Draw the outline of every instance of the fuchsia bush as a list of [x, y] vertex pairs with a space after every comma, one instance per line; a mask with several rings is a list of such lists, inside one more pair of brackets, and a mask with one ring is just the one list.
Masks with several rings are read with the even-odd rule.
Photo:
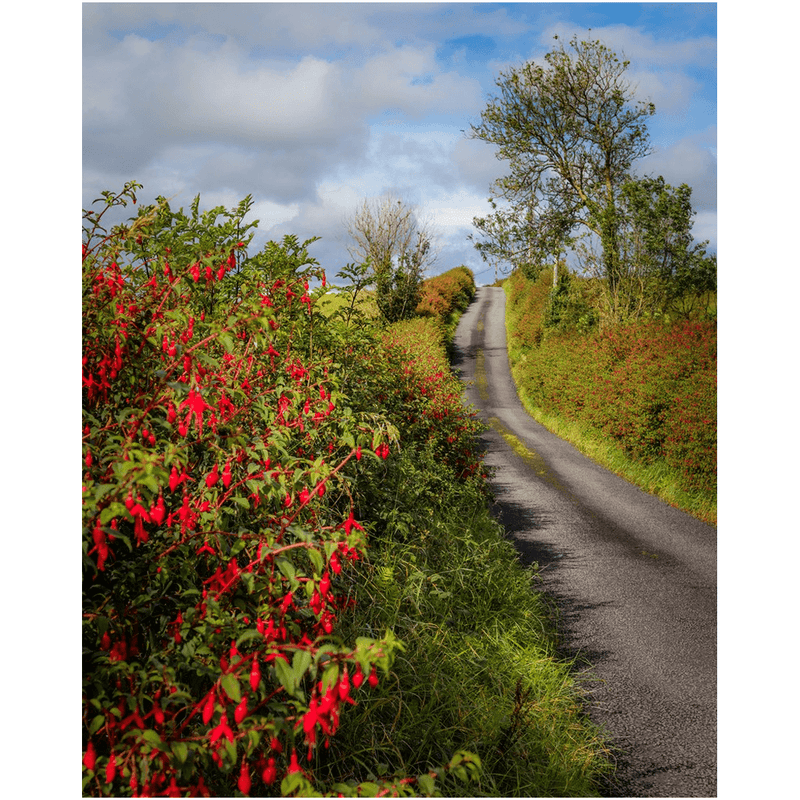
[[396, 445], [394, 428], [378, 415], [365, 416], [350, 410], [329, 353], [314, 343], [314, 278], [325, 284], [325, 275], [293, 236], [248, 259], [247, 200], [236, 213], [185, 214], [161, 207], [143, 210], [131, 226], [107, 234], [100, 225], [106, 210], [135, 200], [134, 183], [117, 195], [105, 194], [105, 209], [86, 215], [83, 252], [83, 655], [84, 794], [94, 795], [171, 796], [293, 793], [311, 785], [308, 760], [336, 734], [340, 714], [388, 670], [398, 645], [392, 636], [344, 643], [335, 636], [336, 619], [349, 606], [349, 589], [366, 542], [363, 526], [354, 515], [355, 473], [361, 458], [385, 459]]

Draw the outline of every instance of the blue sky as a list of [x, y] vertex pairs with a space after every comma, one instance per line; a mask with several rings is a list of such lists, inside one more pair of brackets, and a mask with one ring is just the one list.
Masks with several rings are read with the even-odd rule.
[[654, 101], [657, 112], [649, 123], [654, 154], [639, 164], [638, 172], [663, 175], [670, 184], [688, 183], [693, 189], [696, 239], [717, 241], [717, 15], [716, 4], [644, 3], [487, 3], [174, 3], [95, 3], [83, 5], [82, 84], [83, 207], [87, 207], [103, 189], [116, 189], [129, 179], [142, 183], [145, 203], [162, 194], [184, 207], [199, 193], [202, 207], [231, 206], [250, 193], [255, 201], [252, 218], [260, 220], [257, 246], [288, 233], [322, 237], [311, 252], [333, 274], [349, 260], [344, 220], [363, 199], [391, 191], [416, 205], [438, 234], [440, 253], [434, 273], [465, 263], [479, 274], [479, 281], [493, 279], [468, 239], [473, 217], [487, 213], [489, 186], [505, 170], [491, 146], [463, 135], [479, 117], [501, 69], [538, 59], [553, 47], [555, 33], [567, 40], [574, 34], [600, 39], [631, 62], [628, 74], [640, 98]]

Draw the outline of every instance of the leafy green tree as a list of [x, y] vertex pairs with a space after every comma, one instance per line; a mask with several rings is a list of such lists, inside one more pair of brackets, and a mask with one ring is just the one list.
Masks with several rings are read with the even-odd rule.
[[380, 198], [364, 201], [347, 223], [348, 234], [353, 240], [348, 252], [358, 261], [369, 264], [368, 272], [375, 287], [377, 305], [384, 320], [389, 323], [413, 317], [420, 298], [420, 286], [427, 268], [435, 263], [436, 255], [433, 232], [427, 224], [420, 221], [415, 208], [388, 194]]
[[692, 235], [694, 213], [691, 203], [691, 188], [684, 183], [676, 188], [666, 183], [662, 176], [629, 181], [623, 186], [621, 195], [624, 217], [623, 260], [642, 274], [651, 299], [653, 310], [673, 311], [683, 315], [691, 310], [692, 300], [716, 291], [716, 256], [707, 254], [708, 242], [696, 243]]
[[556, 256], [571, 244], [573, 233], [593, 233], [601, 243], [604, 275], [613, 293], [621, 277], [619, 192], [636, 160], [650, 153], [646, 119], [656, 111], [652, 103], [633, 102], [633, 90], [624, 76], [630, 62], [621, 60], [600, 41], [579, 41], [573, 37], [567, 50], [560, 41], [557, 48], [545, 56], [546, 66], [530, 62], [502, 73], [496, 81], [500, 94], [490, 99], [478, 125], [472, 125], [470, 135], [498, 146], [497, 157], [508, 162], [509, 174], [494, 183], [492, 197], [510, 205], [510, 211], [500, 211], [476, 222], [479, 230], [489, 234], [489, 255], [493, 241], [514, 261], [522, 251], [537, 257]]
[[[603, 298], [603, 317], [609, 321], [634, 320], [643, 317], [655, 318], [665, 313], [688, 318], [716, 292], [716, 256], [707, 254], [708, 242], [696, 243], [691, 232], [694, 213], [691, 203], [691, 189], [686, 183], [676, 188], [666, 183], [662, 176], [628, 180], [621, 188], [619, 198], [619, 230], [620, 270], [614, 287], [607, 286]], [[596, 278], [603, 275], [603, 256], [594, 248], [597, 242], [587, 238], [576, 249], [583, 270]]]

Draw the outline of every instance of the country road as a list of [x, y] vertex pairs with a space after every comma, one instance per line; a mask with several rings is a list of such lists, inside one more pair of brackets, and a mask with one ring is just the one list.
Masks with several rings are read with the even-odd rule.
[[461, 320], [455, 337], [454, 366], [466, 384], [465, 396], [490, 428], [484, 437], [487, 465], [494, 468], [495, 512], [526, 563], [539, 563], [542, 589], [556, 601], [559, 611], [560, 650], [566, 656], [576, 656], [587, 669], [582, 681], [591, 718], [604, 728], [612, 745], [618, 749], [618, 765], [608, 797], [716, 797], [716, 529], [674, 509], [600, 467], [535, 422], [522, 408], [509, 372], [504, 319], [505, 297], [503, 289], [483, 287]]

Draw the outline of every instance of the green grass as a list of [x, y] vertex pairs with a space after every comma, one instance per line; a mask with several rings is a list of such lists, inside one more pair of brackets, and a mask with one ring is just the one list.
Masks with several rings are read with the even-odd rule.
[[416, 465], [409, 455], [379, 478], [372, 490], [384, 500], [393, 499], [382, 525], [371, 534], [369, 556], [357, 588], [358, 607], [342, 632], [346, 639], [393, 630], [406, 648], [396, 660], [390, 677], [348, 712], [320, 767], [331, 771], [334, 780], [370, 779], [351, 770], [356, 763], [375, 776], [383, 764], [412, 775], [446, 762], [459, 748], [478, 754], [484, 767], [479, 783], [451, 785], [450, 792], [462, 796], [597, 796], [609, 768], [608, 752], [600, 734], [584, 716], [572, 664], [556, 657], [549, 602], [536, 586], [536, 572], [519, 564], [515, 549], [488, 513], [486, 501], [472, 484], [461, 484]]
[[[338, 291], [335, 285], [329, 285], [329, 290], [317, 300], [316, 310], [323, 312], [328, 317], [335, 313], [338, 309], [346, 310], [350, 303], [350, 297], [343, 293]], [[378, 319], [378, 309], [374, 292], [369, 290], [361, 290], [358, 295], [356, 306], [368, 319]]]

